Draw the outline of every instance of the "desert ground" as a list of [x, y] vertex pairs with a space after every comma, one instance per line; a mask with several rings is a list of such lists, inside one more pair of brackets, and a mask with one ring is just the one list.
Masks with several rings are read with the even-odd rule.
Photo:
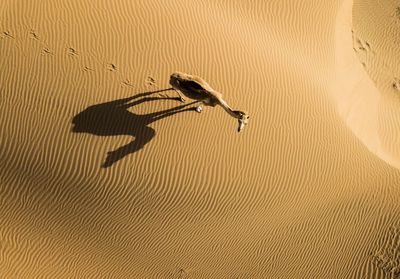
[[[400, 278], [400, 3], [396, 0], [253, 0], [129, 0], [1, 0], [0, 10], [0, 278], [283, 278]], [[220, 107], [207, 106], [198, 114], [191, 101], [181, 102], [176, 92], [170, 91], [169, 76], [176, 71], [200, 76], [219, 92], [233, 109], [247, 111], [251, 117], [243, 132], [237, 133], [237, 121]]]

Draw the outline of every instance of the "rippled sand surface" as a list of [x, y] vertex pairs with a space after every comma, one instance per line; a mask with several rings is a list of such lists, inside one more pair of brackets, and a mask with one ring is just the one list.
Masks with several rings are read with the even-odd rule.
[[[118, 0], [114, 1], [2, 0], [0, 7], [0, 278], [396, 278], [400, 272], [400, 76], [397, 34], [400, 30], [400, 18], [396, 1], [384, 2], [351, 0], [193, 1]], [[202, 76], [235, 109], [248, 111], [251, 118], [243, 133], [237, 133], [237, 121], [219, 107], [205, 107], [201, 115], [195, 112], [190, 102], [181, 103], [173, 91], [167, 91], [169, 76], [174, 70]]]

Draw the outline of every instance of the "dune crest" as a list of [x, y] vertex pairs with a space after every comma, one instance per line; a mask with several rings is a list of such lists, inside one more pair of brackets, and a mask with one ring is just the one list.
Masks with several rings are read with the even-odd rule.
[[[360, 62], [356, 55], [358, 49], [366, 50], [370, 45], [366, 42], [365, 47], [361, 45], [357, 48], [353, 48], [353, 39], [354, 35], [353, 24], [353, 1], [343, 1], [337, 15], [335, 40], [336, 58], [335, 64], [336, 74], [331, 92], [337, 103], [339, 113], [353, 133], [364, 143], [369, 150], [396, 168], [400, 168], [400, 149], [396, 143], [400, 137], [400, 130], [395, 130], [396, 126], [390, 125], [395, 119], [399, 119], [400, 113], [400, 106], [396, 109], [395, 105], [399, 105], [399, 100], [381, 92], [363, 67], [365, 65]], [[396, 148], [392, 148], [393, 144]]]

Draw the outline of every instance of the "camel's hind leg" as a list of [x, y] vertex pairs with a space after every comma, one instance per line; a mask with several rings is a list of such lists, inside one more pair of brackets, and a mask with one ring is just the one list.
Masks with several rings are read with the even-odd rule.
[[186, 100], [181, 92], [177, 89], [173, 88], [176, 93], [177, 91], [177, 93], [179, 97], [181, 102], [186, 102]]

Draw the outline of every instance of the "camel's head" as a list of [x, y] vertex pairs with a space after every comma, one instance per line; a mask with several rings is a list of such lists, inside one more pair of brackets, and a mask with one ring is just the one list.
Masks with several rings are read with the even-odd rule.
[[247, 112], [241, 111], [234, 111], [237, 117], [239, 125], [238, 128], [238, 132], [241, 132], [244, 128], [244, 126], [248, 124], [248, 121], [250, 117]]

